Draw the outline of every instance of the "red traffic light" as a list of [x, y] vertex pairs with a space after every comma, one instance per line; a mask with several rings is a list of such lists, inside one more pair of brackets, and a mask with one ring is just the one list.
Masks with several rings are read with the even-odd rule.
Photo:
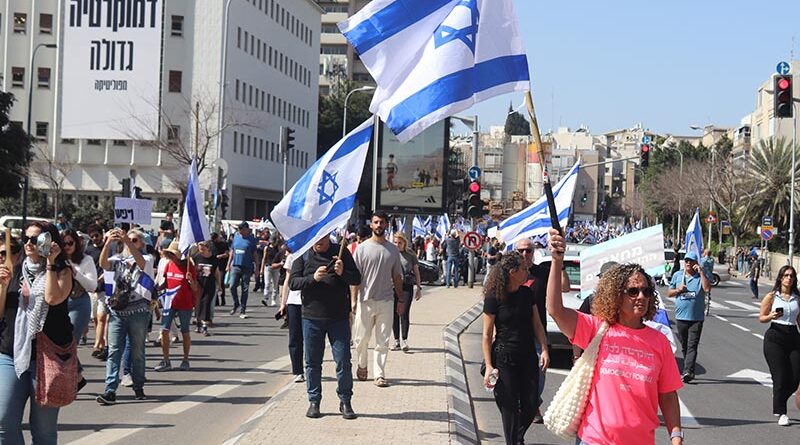
[[644, 152], [648, 152], [649, 150], [649, 146], [647, 145], [642, 145], [641, 149], [643, 153]]
[[476, 194], [480, 192], [481, 188], [481, 186], [479, 182], [471, 182], [468, 187], [469, 192], [472, 193]]
[[780, 78], [777, 83], [777, 87], [781, 90], [785, 90], [789, 88], [791, 84], [788, 78]]

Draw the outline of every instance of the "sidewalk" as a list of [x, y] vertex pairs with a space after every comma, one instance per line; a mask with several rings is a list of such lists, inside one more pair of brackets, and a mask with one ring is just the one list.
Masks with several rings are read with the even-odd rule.
[[413, 303], [411, 310], [411, 326], [409, 334], [410, 352], [390, 351], [386, 367], [388, 388], [378, 388], [372, 383], [372, 353], [370, 353], [370, 373], [368, 381], [360, 382], [355, 377], [356, 360], [353, 356], [354, 394], [351, 404], [359, 417], [355, 420], [345, 420], [339, 415], [334, 365], [328, 344], [323, 365], [323, 399], [321, 404], [322, 418], [310, 419], [305, 417], [308, 402], [304, 383], [288, 385], [277, 394], [232, 438], [225, 444], [248, 445], [284, 443], [293, 445], [314, 444], [387, 444], [413, 443], [417, 445], [451, 443], [448, 410], [448, 395], [445, 376], [446, 356], [443, 336], [445, 327], [474, 305], [481, 297], [481, 286], [475, 286], [472, 290], [465, 286], [457, 289], [425, 288], [421, 299]]

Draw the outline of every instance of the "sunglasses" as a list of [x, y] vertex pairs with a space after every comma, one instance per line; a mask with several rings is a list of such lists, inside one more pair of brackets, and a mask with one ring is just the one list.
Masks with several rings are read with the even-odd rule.
[[648, 298], [652, 298], [655, 294], [655, 290], [653, 288], [645, 287], [641, 288], [637, 287], [632, 287], [625, 289], [625, 293], [628, 297], [633, 298], [637, 298], [641, 293], [644, 297]]
[[136, 237], [137, 238], [129, 238], [129, 241], [133, 243], [136, 243], [140, 241], [140, 238]]
[[36, 244], [38, 239], [38, 235], [33, 237], [30, 237], [26, 235], [22, 235], [21, 241], [23, 245], [28, 244]]
[[75, 244], [75, 242], [73, 241], [65, 241], [64, 244], [66, 246], [74, 246]]
[[531, 248], [520, 248], [522, 249], [517, 249], [517, 252], [525, 254], [529, 254], [533, 252], [533, 249]]

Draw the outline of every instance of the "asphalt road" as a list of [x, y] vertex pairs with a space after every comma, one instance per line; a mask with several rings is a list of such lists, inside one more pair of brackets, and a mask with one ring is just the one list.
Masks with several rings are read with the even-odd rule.
[[[678, 392], [682, 405], [682, 423], [686, 432], [687, 443], [710, 444], [746, 444], [763, 443], [782, 444], [797, 443], [800, 436], [800, 413], [790, 399], [788, 414], [794, 424], [788, 427], [779, 427], [771, 411], [771, 381], [762, 350], [763, 334], [767, 327], [757, 322], [758, 302], [752, 299], [746, 281], [728, 281], [714, 289], [711, 313], [705, 322], [698, 354], [697, 378]], [[460, 336], [480, 439], [484, 443], [504, 443], [500, 417], [492, 395], [483, 389], [479, 368], [482, 357], [480, 347], [482, 322], [480, 317]], [[554, 365], [548, 373], [543, 397], [545, 409], [571, 365], [570, 354], [560, 353], [554, 357]], [[551, 434], [541, 425], [533, 425], [526, 437], [526, 444], [559, 444], [570, 443]], [[662, 427], [657, 433], [657, 443], [666, 443], [666, 430]], [[667, 300], [670, 318], [674, 320], [673, 303]], [[767, 286], [762, 284], [760, 291], [762, 295], [768, 291]], [[678, 363], [682, 367], [682, 356], [678, 351]]]

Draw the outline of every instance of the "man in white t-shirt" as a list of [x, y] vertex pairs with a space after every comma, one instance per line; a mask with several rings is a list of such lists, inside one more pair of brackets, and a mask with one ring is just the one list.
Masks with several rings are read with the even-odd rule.
[[404, 305], [402, 289], [402, 273], [399, 249], [385, 238], [388, 216], [383, 212], [373, 214], [371, 221], [372, 237], [359, 245], [354, 254], [354, 261], [361, 274], [361, 285], [351, 287], [351, 292], [355, 314], [354, 321], [354, 342], [358, 364], [356, 376], [361, 381], [367, 380], [368, 345], [372, 331], [375, 330], [376, 342], [374, 354], [374, 368], [375, 386], [386, 387], [385, 368], [392, 328], [395, 292], [398, 299], [398, 313], [402, 313]]

